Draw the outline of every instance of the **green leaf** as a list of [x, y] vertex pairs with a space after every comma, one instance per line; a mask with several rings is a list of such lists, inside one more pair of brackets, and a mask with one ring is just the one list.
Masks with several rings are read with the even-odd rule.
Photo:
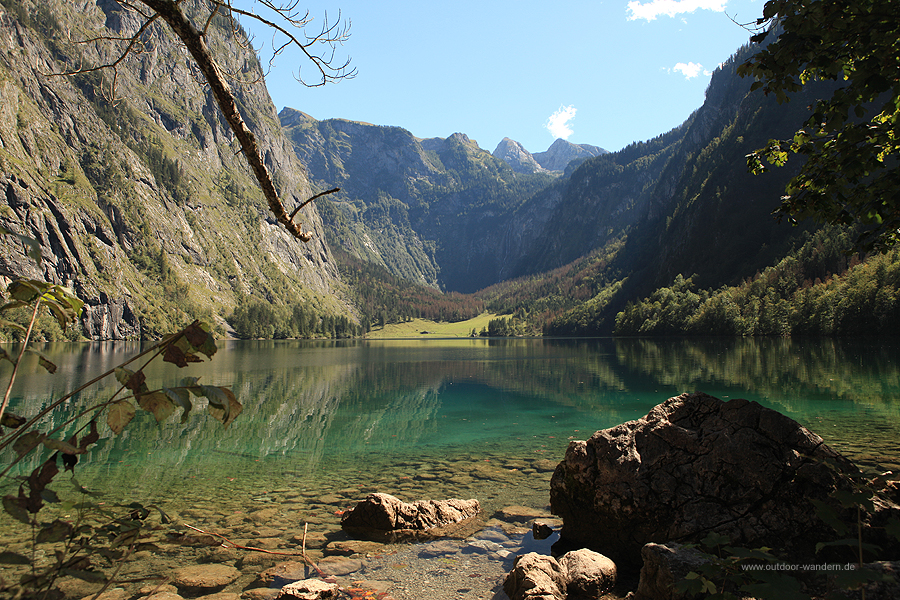
[[749, 573], [762, 581], [758, 583], [746, 584], [740, 587], [741, 591], [749, 592], [752, 596], [769, 600], [811, 600], [809, 596], [800, 591], [800, 582], [795, 578], [784, 573], [773, 571], [754, 571]]
[[45, 370], [51, 374], [54, 374], [57, 370], [58, 367], [51, 361], [42, 353], [30, 348], [25, 351], [34, 354], [38, 356], [39, 363]]
[[43, 304], [48, 307], [62, 330], [66, 331], [70, 322], [74, 321], [76, 317], [71, 311], [69, 311], [61, 304], [46, 296], [43, 299]]
[[181, 423], [183, 424], [187, 422], [192, 406], [190, 398], [191, 395], [188, 389], [184, 388], [176, 388], [162, 387], [163, 391], [167, 396], [171, 400], [178, 406], [182, 408], [183, 411], [181, 419]]
[[0, 420], [0, 425], [7, 427], [11, 429], [15, 429], [21, 426], [27, 422], [27, 419], [9, 412], [5, 412]]
[[20, 499], [12, 495], [7, 495], [3, 497], [3, 507], [6, 512], [15, 519], [27, 525], [31, 525], [31, 518], [26, 508], [21, 504]]
[[27, 557], [17, 553], [9, 551], [0, 552], [0, 564], [26, 565], [31, 563], [30, 559]]
[[40, 497], [45, 501], [49, 503], [55, 504], [60, 503], [60, 499], [58, 495], [52, 490], [45, 488], [40, 491]]
[[94, 583], [105, 583], [107, 580], [105, 576], [102, 572], [73, 569], [62, 569], [59, 573], [70, 576], [86, 581]]
[[32, 431], [21, 436], [13, 443], [13, 450], [20, 456], [26, 454], [39, 445], [47, 435], [37, 431]]
[[184, 377], [181, 382], [181, 386], [191, 392], [194, 396], [203, 398], [204, 394], [200, 387], [198, 383], [200, 377]]
[[42, 260], [40, 243], [36, 239], [16, 233], [4, 227], [0, 227], [0, 235], [7, 235], [16, 238], [26, 246], [26, 255], [40, 265]]
[[64, 521], [58, 519], [47, 525], [42, 525], [40, 530], [35, 538], [37, 543], [50, 543], [62, 541], [69, 537], [73, 530], [72, 525]]
[[124, 367], [115, 367], [114, 374], [118, 382], [122, 385], [127, 387], [127, 385], [131, 379], [135, 372], [128, 369]]
[[[92, 497], [102, 497], [104, 493], [92, 491], [84, 488], [73, 476], [70, 481], [78, 492]], [[87, 505], [82, 504], [78, 505], [78, 508], [85, 508], [87, 507], [94, 508], [93, 504], [88, 503]]]
[[14, 299], [27, 304], [31, 304], [50, 290], [53, 286], [47, 282], [33, 279], [23, 279], [15, 280], [9, 284], [8, 289], [10, 296]]
[[900, 519], [894, 518], [890, 518], [885, 525], [885, 529], [888, 534], [900, 540]]
[[860, 548], [867, 552], [876, 553], [881, 549], [876, 545], [867, 543], [860, 544], [858, 539], [849, 538], [825, 542], [820, 542], [816, 544], [816, 553], [827, 547], [837, 547], [841, 546], [856, 549]]
[[132, 420], [136, 413], [135, 407], [129, 402], [125, 400], [118, 400], [111, 405], [107, 414], [107, 424], [115, 434], [120, 434], [128, 424]]
[[859, 491], [835, 490], [831, 495], [845, 508], [854, 508], [858, 506], [862, 507], [870, 511], [874, 510], [871, 491]]
[[66, 313], [72, 314], [76, 318], [80, 316], [84, 306], [84, 302], [76, 296], [75, 292], [70, 288], [58, 285], [55, 285], [51, 287], [46, 295], [51, 296], [57, 302], [61, 304], [60, 308]]
[[835, 584], [841, 589], [854, 589], [859, 586], [884, 580], [884, 574], [865, 567], [861, 569], [852, 563], [845, 566], [849, 567], [837, 572], [834, 577]]
[[44, 446], [50, 449], [59, 451], [69, 455], [74, 455], [87, 453], [85, 449], [79, 448], [68, 442], [50, 438], [45, 438], [41, 440]]
[[711, 532], [701, 541], [703, 545], [709, 548], [713, 548], [718, 546], [722, 546], [730, 543], [731, 540], [726, 536], [715, 532]]
[[834, 529], [838, 535], [846, 535], [848, 531], [848, 526], [840, 518], [835, 510], [831, 506], [820, 500], [816, 499], [812, 499], [811, 501], [815, 507], [816, 513], [819, 518]]

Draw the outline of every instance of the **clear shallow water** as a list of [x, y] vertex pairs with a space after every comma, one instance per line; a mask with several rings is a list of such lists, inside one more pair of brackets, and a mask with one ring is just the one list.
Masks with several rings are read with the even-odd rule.
[[[283, 475], [323, 477], [334, 471], [361, 470], [383, 473], [404, 462], [476, 457], [480, 453], [512, 458], [541, 454], [558, 461], [570, 439], [585, 439], [595, 431], [645, 415], [651, 407], [680, 392], [699, 390], [724, 399], [745, 397], [784, 412], [825, 437], [827, 442], [868, 461], [878, 458], [896, 462], [900, 429], [900, 348], [892, 342], [874, 341], [713, 339], [709, 340], [503, 340], [463, 339], [457, 340], [220, 342], [220, 351], [210, 362], [180, 370], [165, 364], [148, 370], [148, 385], [172, 385], [185, 375], [201, 376], [201, 383], [232, 386], [245, 410], [228, 431], [197, 406], [184, 426], [179, 423], [180, 411], [160, 427], [142, 410], [121, 437], [103, 431], [104, 438], [83, 466], [87, 470], [126, 465], [141, 472], [141, 486], [152, 487], [154, 477], [162, 482], [186, 467], [212, 474], [244, 469], [274, 478]], [[42, 350], [60, 365], [60, 371], [53, 376], [30, 369], [18, 378], [11, 410], [30, 416], [51, 399], [138, 351], [137, 344], [51, 344]], [[73, 409], [110, 396], [112, 387], [92, 389], [70, 404]], [[57, 410], [53, 419], [58, 423], [66, 412]]]
[[[222, 342], [214, 360], [180, 370], [165, 364], [147, 370], [149, 387], [174, 384], [185, 375], [200, 376], [203, 383], [232, 386], [245, 410], [227, 431], [198, 403], [183, 426], [178, 412], [160, 426], [143, 410], [120, 437], [101, 426], [101, 440], [75, 470], [79, 481], [88, 488], [104, 491], [112, 501], [155, 503], [199, 526], [247, 537], [251, 532], [230, 529], [234, 516], [277, 505], [282, 544], [306, 524], [330, 537], [338, 536], [340, 512], [374, 491], [391, 493], [409, 501], [426, 498], [479, 498], [487, 516], [510, 504], [546, 510], [551, 472], [571, 439], [587, 439], [594, 431], [645, 415], [656, 404], [685, 391], [702, 391], [724, 399], [743, 397], [782, 411], [823, 436], [831, 445], [863, 464], [900, 467], [900, 349], [893, 341], [745, 339], [455, 340]], [[56, 375], [41, 374], [35, 364], [19, 377], [13, 396], [12, 411], [30, 417], [62, 394], [139, 351], [138, 343], [50, 344], [41, 350], [61, 367]], [[51, 416], [56, 425], [71, 411], [110, 397], [113, 387], [90, 389]], [[36, 457], [22, 467], [29, 471], [39, 463]]]

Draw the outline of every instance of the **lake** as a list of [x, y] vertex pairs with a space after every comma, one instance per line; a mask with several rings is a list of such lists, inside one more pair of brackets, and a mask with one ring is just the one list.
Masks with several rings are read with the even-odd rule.
[[[232, 387], [245, 410], [226, 431], [198, 404], [182, 426], [179, 411], [160, 426], [142, 410], [120, 437], [101, 426], [101, 442], [75, 469], [80, 485], [107, 494], [108, 501], [154, 503], [198, 527], [221, 532], [231, 517], [275, 506], [292, 532], [273, 536], [283, 548], [306, 525], [321, 532], [318, 557], [328, 554], [328, 542], [340, 539], [339, 514], [373, 491], [390, 493], [404, 499], [479, 498], [487, 520], [511, 505], [546, 515], [551, 472], [571, 439], [587, 439], [594, 431], [644, 416], [653, 406], [685, 391], [702, 391], [723, 399], [748, 398], [786, 414], [823, 436], [826, 442], [866, 467], [900, 467], [900, 346], [892, 340], [772, 339], [462, 339], [436, 340], [222, 341], [212, 361], [180, 369], [165, 364], [147, 369], [149, 386], [175, 385], [182, 376], [199, 376], [202, 383]], [[40, 350], [60, 366], [55, 376], [40, 372], [36, 363], [28, 363], [14, 390], [11, 411], [29, 417], [72, 388], [138, 352], [140, 342], [47, 344]], [[73, 411], [110, 397], [112, 383], [88, 390], [51, 415], [56, 424]], [[245, 540], [262, 535], [237, 528], [227, 530]]]

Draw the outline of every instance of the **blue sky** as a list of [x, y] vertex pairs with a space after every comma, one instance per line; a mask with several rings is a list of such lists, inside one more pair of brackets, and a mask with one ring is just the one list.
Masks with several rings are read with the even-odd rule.
[[[315, 34], [326, 16], [350, 21], [350, 38], [336, 50], [338, 62], [350, 57], [357, 77], [321, 87], [305, 87], [294, 78], [307, 73], [309, 66], [296, 52], [279, 55], [265, 81], [278, 111], [286, 105], [320, 119], [341, 118], [402, 127], [421, 137], [445, 137], [461, 131], [491, 152], [505, 136], [521, 142], [530, 152], [545, 151], [557, 137], [617, 150], [632, 142], [649, 139], [678, 125], [702, 104], [710, 73], [748, 40], [750, 34], [731, 20], [747, 24], [761, 15], [765, 0], [614, 0], [536, 2], [496, 0], [438, 2], [423, 1], [300, 0], [313, 19], [306, 32]], [[271, 54], [272, 35], [244, 19], [244, 26], [256, 34], [255, 44], [265, 64]], [[243, 3], [265, 11], [257, 1], [247, 0]]]

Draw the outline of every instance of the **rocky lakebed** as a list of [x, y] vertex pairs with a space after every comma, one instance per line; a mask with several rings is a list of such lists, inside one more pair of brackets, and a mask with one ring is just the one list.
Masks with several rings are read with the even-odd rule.
[[[391, 470], [348, 463], [324, 481], [285, 471], [278, 480], [263, 479], [250, 468], [224, 477], [191, 475], [169, 489], [154, 489], [156, 498], [138, 544], [99, 600], [202, 598], [206, 600], [302, 600], [324, 598], [393, 600], [448, 599], [576, 600], [589, 599], [675, 600], [674, 584], [707, 560], [696, 552], [711, 536], [740, 548], [776, 548], [779, 570], [812, 571], [809, 577], [796, 576], [797, 591], [815, 599], [843, 584], [829, 572], [834, 565], [852, 565], [853, 559], [841, 545], [821, 548], [815, 544], [835, 538], [833, 526], [818, 516], [826, 506], [836, 521], [859, 522], [861, 539], [880, 548], [875, 561], [864, 566], [881, 578], [867, 588], [867, 598], [897, 598], [900, 591], [894, 574], [900, 566], [900, 540], [894, 538], [900, 519], [897, 481], [872, 491], [872, 501], [858, 519], [855, 507], [842, 506], [837, 498], [860, 485], [856, 465], [824, 443], [821, 437], [778, 412], [746, 400], [723, 401], [699, 392], [670, 398], [642, 417], [570, 442], [561, 462], [539, 452], [514, 458], [489, 452], [392, 464]], [[60, 600], [91, 598], [101, 587], [73, 576], [57, 581]], [[31, 532], [2, 521], [6, 549], [29, 556]], [[43, 543], [35, 557], [38, 564], [50, 562], [54, 548]], [[2, 575], [8, 581], [21, 573], [7, 566]], [[79, 516], [70, 508], [58, 518], [73, 520]], [[115, 564], [97, 565], [110, 574]]]

